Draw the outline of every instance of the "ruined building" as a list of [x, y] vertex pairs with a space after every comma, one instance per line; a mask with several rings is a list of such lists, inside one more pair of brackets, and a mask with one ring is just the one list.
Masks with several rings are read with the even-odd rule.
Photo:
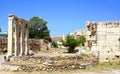
[[119, 52], [120, 54], [120, 44], [119, 40], [120, 36], [120, 22], [86, 22], [86, 30], [87, 34], [86, 37], [87, 41], [87, 45], [86, 49], [89, 51], [95, 52], [93, 51], [98, 51], [98, 53], [100, 61], [108, 62], [115, 59], [116, 56], [120, 55]]
[[86, 36], [86, 30], [77, 30], [72, 33], [69, 34], [72, 35], [76, 38], [78, 38], [83, 35], [84, 36]]
[[[8, 20], [8, 44], [7, 55], [7, 59], [10, 59], [8, 58], [14, 55], [15, 56], [22, 55], [20, 56], [24, 55], [28, 55], [29, 53], [29, 48], [28, 44], [29, 46], [28, 42], [29, 36], [28, 25], [28, 21], [27, 21], [23, 19], [19, 18], [16, 16], [12, 14], [10, 14]], [[15, 28], [15, 33], [13, 29], [13, 28]], [[13, 43], [15, 47], [14, 49], [13, 47]], [[13, 50], [15, 52], [13, 55]], [[13, 35], [14, 33], [14, 37]], [[19, 44], [20, 42], [20, 46]]]

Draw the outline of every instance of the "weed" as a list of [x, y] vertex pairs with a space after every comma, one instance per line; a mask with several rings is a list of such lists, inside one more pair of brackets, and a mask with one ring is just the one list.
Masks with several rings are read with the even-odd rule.
[[84, 53], [81, 53], [81, 56], [84, 58], [88, 58], [88, 55]]

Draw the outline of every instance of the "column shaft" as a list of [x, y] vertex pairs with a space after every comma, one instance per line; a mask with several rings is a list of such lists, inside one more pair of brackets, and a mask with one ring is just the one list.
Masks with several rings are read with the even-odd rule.
[[17, 22], [15, 25], [15, 56], [18, 56], [19, 42], [19, 24]]
[[13, 45], [13, 21], [14, 17], [9, 17], [8, 20], [8, 50], [7, 48], [8, 52], [7, 50], [7, 55], [10, 56], [12, 55]]
[[28, 28], [28, 24], [26, 24], [26, 28], [25, 39], [25, 55], [29, 55], [29, 50], [28, 45], [29, 33]]
[[24, 51], [25, 47], [24, 42], [25, 44], [24, 33], [24, 25], [22, 23], [21, 28], [21, 48], [20, 52], [21, 50], [20, 55], [24, 55]]

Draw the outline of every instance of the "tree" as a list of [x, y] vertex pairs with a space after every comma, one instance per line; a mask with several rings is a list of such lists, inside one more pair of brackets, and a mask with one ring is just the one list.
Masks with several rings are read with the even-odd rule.
[[29, 22], [29, 34], [30, 38], [41, 39], [48, 39], [49, 41], [49, 38], [51, 42], [50, 34], [49, 36], [50, 32], [48, 29], [48, 28], [46, 24], [48, 23], [41, 18], [38, 17], [34, 17], [30, 19]]
[[1, 28], [0, 27], [0, 32], [2, 32]]
[[68, 47], [69, 47], [68, 50], [69, 54], [70, 53], [74, 52], [74, 48], [80, 44], [78, 43], [77, 39], [75, 39], [73, 35], [70, 35], [68, 34], [65, 39], [66, 40], [62, 40], [62, 42], [63, 46]]
[[84, 46], [85, 41], [86, 43], [86, 39], [83, 35], [79, 37], [78, 40], [79, 44], [82, 46]]
[[70, 35], [68, 34], [65, 39], [66, 40], [62, 40], [62, 45], [66, 47], [68, 47], [68, 53], [70, 53], [74, 52], [75, 47], [80, 46], [80, 45], [84, 46], [85, 41], [86, 43], [86, 38], [84, 36], [80, 36], [80, 38], [75, 39], [73, 35]]

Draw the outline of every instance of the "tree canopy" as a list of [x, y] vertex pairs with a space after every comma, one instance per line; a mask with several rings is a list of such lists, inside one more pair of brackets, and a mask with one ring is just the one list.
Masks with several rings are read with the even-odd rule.
[[44, 39], [51, 40], [50, 37], [49, 33], [50, 35], [50, 32], [46, 24], [47, 24], [47, 21], [43, 20], [43, 19], [36, 16], [37, 17], [32, 17], [29, 21], [29, 37], [31, 38], [40, 39]]
[[85, 41], [86, 43], [86, 39], [83, 35], [79, 37], [78, 40], [79, 44], [82, 46], [84, 46]]

